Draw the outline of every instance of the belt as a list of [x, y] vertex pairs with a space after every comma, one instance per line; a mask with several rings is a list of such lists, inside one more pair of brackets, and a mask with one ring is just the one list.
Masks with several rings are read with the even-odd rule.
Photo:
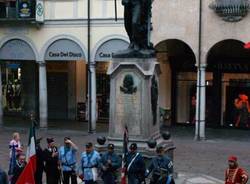
[[62, 164], [63, 166], [67, 166], [70, 167], [75, 165], [76, 163], [69, 164], [63, 163]]

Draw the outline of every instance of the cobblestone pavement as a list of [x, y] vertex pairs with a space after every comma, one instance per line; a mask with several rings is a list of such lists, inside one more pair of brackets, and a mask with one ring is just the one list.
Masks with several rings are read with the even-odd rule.
[[[197, 177], [199, 174], [211, 176], [221, 180], [224, 180], [224, 171], [227, 166], [227, 157], [232, 154], [238, 155], [240, 165], [250, 171], [250, 130], [211, 129], [207, 129], [207, 140], [199, 142], [193, 140], [194, 133], [194, 129], [190, 127], [175, 127], [168, 130], [172, 133], [172, 138], [177, 148], [176, 148], [174, 156], [175, 171], [184, 176], [182, 173], [195, 173]], [[73, 131], [66, 128], [46, 130], [40, 130], [37, 137], [44, 137], [42, 143], [42, 147], [46, 147], [46, 137], [54, 137], [58, 146], [62, 145], [64, 136], [70, 136], [75, 143], [79, 146], [79, 154], [83, 151], [84, 145], [87, 142], [91, 141], [96, 142], [96, 137], [100, 135], [107, 136], [107, 127], [101, 124], [102, 128], [98, 128], [98, 133], [94, 134], [89, 134], [85, 131], [73, 130]], [[0, 152], [0, 166], [6, 170], [8, 169], [8, 156], [9, 158], [8, 144], [14, 131], [19, 131], [21, 134], [22, 142], [26, 147], [28, 136], [28, 128], [19, 128], [9, 127], [7, 128], [0, 128], [0, 143], [1, 147]], [[186, 174], [184, 179], [187, 180]]]

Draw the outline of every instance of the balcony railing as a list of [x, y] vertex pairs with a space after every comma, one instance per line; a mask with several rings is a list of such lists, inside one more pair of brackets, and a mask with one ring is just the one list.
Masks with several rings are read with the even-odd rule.
[[[0, 21], [3, 22], [16, 22], [23, 21], [27, 22], [36, 23], [37, 9], [38, 9], [37, 6], [38, 5], [37, 0], [0, 0]], [[42, 6], [42, 10], [41, 9], [41, 4], [39, 4], [39, 10], [42, 11], [39, 13], [40, 17], [42, 13], [43, 16], [43, 8]]]

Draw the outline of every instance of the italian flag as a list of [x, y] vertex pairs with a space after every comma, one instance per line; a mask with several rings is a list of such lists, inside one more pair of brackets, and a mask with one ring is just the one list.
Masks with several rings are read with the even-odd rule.
[[19, 177], [16, 183], [17, 184], [35, 184], [35, 180], [36, 164], [36, 155], [35, 138], [35, 129], [33, 125], [30, 129], [29, 142], [27, 149], [27, 154], [26, 160], [27, 158], [27, 164]]

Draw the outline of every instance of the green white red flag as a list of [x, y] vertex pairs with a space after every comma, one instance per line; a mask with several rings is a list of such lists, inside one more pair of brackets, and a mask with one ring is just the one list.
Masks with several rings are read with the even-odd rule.
[[19, 177], [16, 183], [17, 184], [35, 184], [35, 180], [36, 164], [36, 154], [35, 137], [35, 129], [33, 125], [32, 126], [30, 129], [29, 142], [27, 149], [26, 160], [27, 158], [27, 164]]

